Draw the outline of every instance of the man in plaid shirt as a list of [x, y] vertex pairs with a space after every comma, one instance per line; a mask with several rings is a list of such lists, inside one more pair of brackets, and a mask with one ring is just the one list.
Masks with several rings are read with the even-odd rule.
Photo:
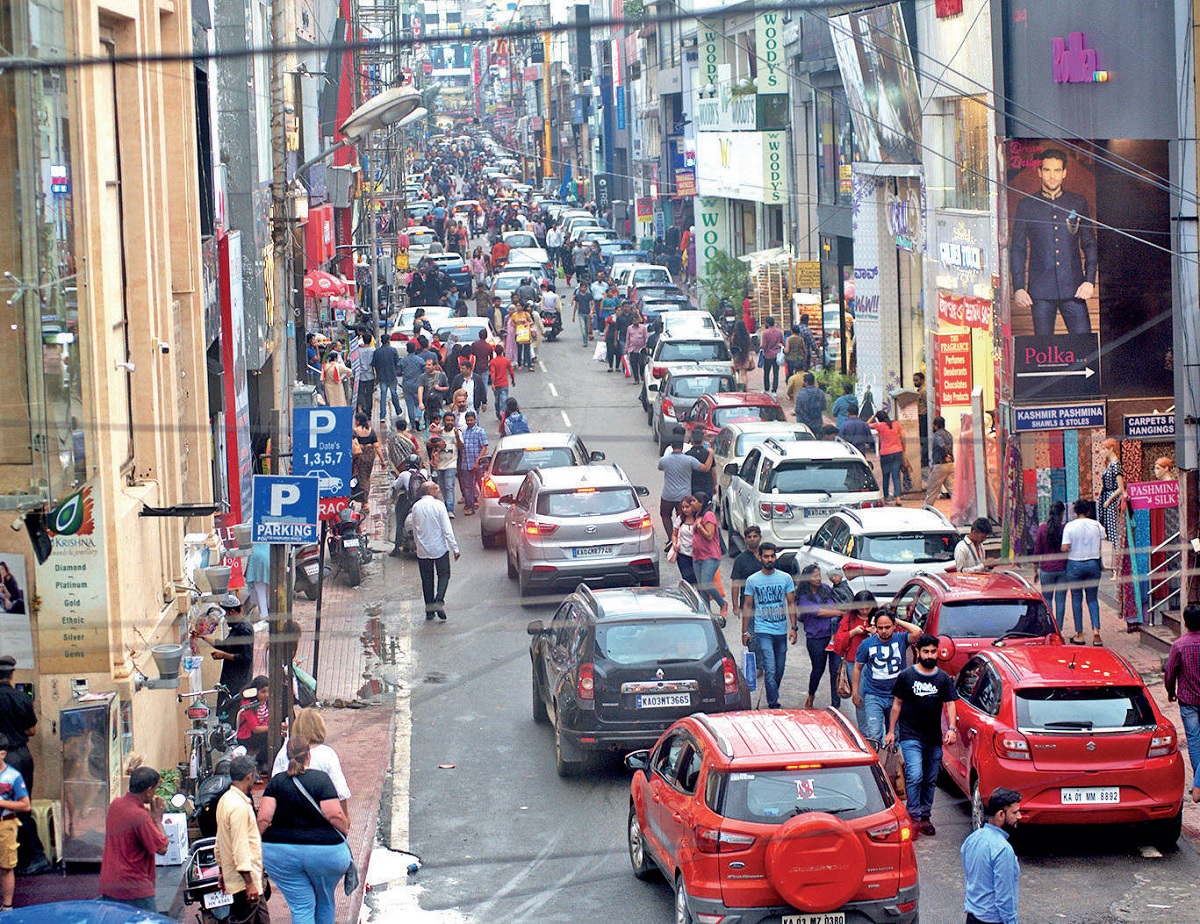
[[479, 468], [479, 461], [486, 453], [488, 446], [487, 434], [483, 428], [478, 425], [476, 411], [469, 410], [464, 414], [465, 426], [459, 434], [460, 450], [458, 462], [458, 475], [467, 516], [473, 514], [477, 508], [481, 472]]
[[1192, 604], [1184, 608], [1183, 619], [1186, 632], [1172, 644], [1166, 663], [1164, 681], [1169, 701], [1178, 701], [1185, 732], [1189, 757], [1193, 769], [1192, 802], [1200, 802], [1200, 605]]

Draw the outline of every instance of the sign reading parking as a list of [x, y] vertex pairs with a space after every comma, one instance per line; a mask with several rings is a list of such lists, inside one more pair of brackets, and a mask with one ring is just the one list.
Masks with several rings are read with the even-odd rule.
[[315, 476], [319, 481], [320, 519], [331, 519], [348, 504], [352, 471], [353, 408], [348, 407], [325, 407], [295, 408], [293, 412], [293, 432], [292, 473], [298, 476]]
[[253, 481], [253, 542], [271, 544], [310, 544], [318, 541], [318, 477], [277, 476], [255, 475]]

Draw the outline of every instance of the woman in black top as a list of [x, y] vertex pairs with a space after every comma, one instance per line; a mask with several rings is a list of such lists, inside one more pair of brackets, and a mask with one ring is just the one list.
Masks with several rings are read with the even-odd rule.
[[284, 894], [294, 924], [335, 924], [335, 888], [353, 860], [345, 839], [350, 824], [342, 810], [334, 784], [325, 772], [309, 768], [309, 743], [297, 737], [288, 742], [289, 765], [286, 772], [274, 775], [264, 790], [257, 817], [262, 843], [264, 869]]
[[370, 485], [374, 466], [377, 460], [383, 467], [387, 464], [382, 451], [382, 445], [370, 424], [370, 418], [364, 413], [360, 412], [355, 415], [352, 452], [353, 458], [353, 475], [357, 482], [351, 493], [351, 499], [362, 502], [365, 512], [370, 494]]

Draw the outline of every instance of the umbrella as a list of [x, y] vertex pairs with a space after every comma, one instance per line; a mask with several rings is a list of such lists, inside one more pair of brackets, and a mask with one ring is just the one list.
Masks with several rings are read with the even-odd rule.
[[304, 292], [307, 297], [325, 297], [344, 294], [346, 290], [345, 284], [334, 275], [320, 270], [314, 270], [304, 276]]

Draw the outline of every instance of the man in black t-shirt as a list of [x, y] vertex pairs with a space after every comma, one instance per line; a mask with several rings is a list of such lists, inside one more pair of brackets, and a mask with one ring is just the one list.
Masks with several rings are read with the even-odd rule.
[[[942, 753], [942, 745], [956, 742], [956, 702], [958, 698], [953, 679], [938, 667], [938, 638], [924, 633], [915, 642], [916, 663], [900, 672], [893, 688], [894, 699], [891, 714], [891, 729], [884, 738], [885, 747], [898, 743], [905, 761], [906, 799], [908, 811], [920, 833], [929, 837], [937, 833], [930, 818]], [[941, 721], [944, 705], [949, 727], [943, 735]]]
[[[762, 569], [758, 550], [761, 543], [761, 532], [758, 526], [749, 525], [743, 533], [745, 549], [735, 557], [731, 570], [732, 600], [735, 615], [740, 619], [746, 579]], [[775, 569], [791, 576], [794, 580], [798, 571], [794, 553], [786, 553], [777, 559]]]
[[[0, 737], [8, 741], [6, 762], [20, 773], [31, 795], [34, 784], [34, 763], [28, 747], [28, 741], [36, 732], [37, 718], [31, 697], [13, 686], [12, 678], [16, 668], [16, 659], [9, 654], [0, 657]], [[20, 826], [18, 838], [18, 869], [25, 875], [49, 872], [52, 867], [47, 859], [31, 814], [27, 812], [18, 812], [17, 816]]]
[[[691, 448], [687, 450], [686, 454], [694, 457], [703, 464], [708, 458], [711, 450], [703, 425], [697, 425], [690, 430]], [[702, 493], [706, 494], [711, 498], [714, 494], [714, 480], [713, 469], [704, 470], [698, 469], [691, 472], [691, 493], [696, 496]]]

